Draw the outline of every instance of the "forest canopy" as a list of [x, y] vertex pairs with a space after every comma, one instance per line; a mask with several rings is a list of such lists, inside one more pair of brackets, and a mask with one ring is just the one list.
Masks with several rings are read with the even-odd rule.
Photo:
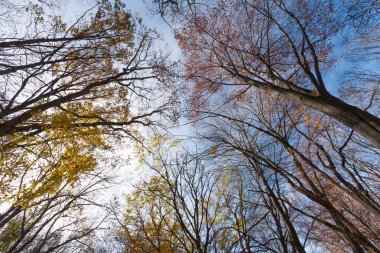
[[[137, 3], [121, 0], [86, 1], [84, 9], [58, 1], [43, 0], [7, 1], [0, 2], [0, 125], [0, 252], [166, 252], [380, 252], [380, 68], [380, 2], [376, 0], [329, 1], [317, 0], [162, 0], [144, 1], [144, 17], [130, 10]], [[176, 48], [180, 48], [180, 55], [171, 54]], [[177, 42], [177, 46], [168, 40], [168, 36]], [[134, 172], [139, 179], [132, 182]]]

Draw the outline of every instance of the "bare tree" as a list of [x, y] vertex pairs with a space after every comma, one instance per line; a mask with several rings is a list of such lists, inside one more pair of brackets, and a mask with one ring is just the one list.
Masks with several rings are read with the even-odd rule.
[[[300, 232], [291, 228], [297, 224], [307, 224], [311, 229], [308, 234], [315, 238], [322, 235], [314, 231], [322, 226], [328, 229], [331, 235], [339, 238], [356, 252], [378, 252], [379, 239], [377, 235], [378, 227], [375, 222], [378, 218], [379, 203], [378, 196], [379, 182], [376, 170], [378, 163], [378, 152], [358, 141], [352, 130], [339, 128], [330, 123], [323, 123], [322, 115], [317, 116], [306, 109], [273, 96], [270, 102], [258, 95], [252, 95], [248, 102], [240, 106], [235, 113], [218, 114], [209, 112], [209, 114], [222, 118], [210, 124], [210, 134], [205, 136], [218, 146], [218, 150], [223, 154], [224, 150], [235, 153], [248, 161], [250, 167], [256, 176], [261, 179], [262, 186], [275, 206], [293, 209], [306, 220], [302, 222], [288, 222], [288, 232], [296, 237]], [[290, 195], [276, 195], [279, 200], [273, 199], [275, 193], [264, 180], [266, 172], [273, 177], [278, 177], [286, 182], [285, 188], [290, 187], [294, 192]], [[308, 201], [304, 202], [305, 196]]]
[[109, 178], [105, 177], [99, 170], [88, 175], [82, 175], [81, 180], [73, 185], [68, 183], [64, 184], [56, 191], [41, 197], [36, 200], [26, 208], [22, 206], [11, 206], [6, 211], [1, 214], [0, 247], [2, 252], [64, 252], [69, 250], [72, 252], [80, 252], [81, 249], [87, 249], [90, 243], [94, 238], [98, 229], [103, 226], [106, 216], [102, 216], [94, 217], [90, 210], [90, 206], [93, 210], [97, 209], [100, 214], [107, 206], [101, 202], [93, 201], [100, 193], [110, 186], [108, 182]]

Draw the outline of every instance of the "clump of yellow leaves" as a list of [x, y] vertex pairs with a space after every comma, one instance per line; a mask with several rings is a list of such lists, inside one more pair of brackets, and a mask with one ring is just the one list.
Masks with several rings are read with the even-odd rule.
[[167, 155], [167, 150], [173, 150], [178, 149], [181, 143], [181, 140], [173, 138], [166, 134], [154, 134], [149, 140], [145, 142], [148, 145], [143, 146], [136, 144], [134, 147], [134, 149], [140, 165], [143, 165], [147, 157], [153, 158], [153, 162], [155, 166], [159, 167], [161, 160], [160, 156], [164, 156]]
[[38, 202], [41, 197], [55, 194], [63, 186], [69, 184], [73, 187], [83, 174], [91, 172], [97, 165], [96, 155], [96, 151], [110, 149], [104, 139], [104, 134], [101, 128], [95, 127], [85, 127], [80, 124], [95, 122], [96, 118], [80, 118], [76, 117], [74, 112], [89, 115], [96, 112], [90, 102], [82, 103], [75, 102], [66, 106], [67, 111], [57, 111], [53, 113], [42, 113], [39, 115], [35, 115], [35, 120], [45, 121], [43, 134], [36, 136], [29, 136], [23, 133], [15, 134], [6, 138], [9, 145], [3, 145], [1, 151], [0, 164], [1, 168], [0, 175], [2, 179], [3, 187], [0, 188], [0, 195], [13, 205], [26, 208]]
[[169, 191], [168, 186], [160, 177], [154, 176], [149, 180], [150, 181], [126, 196], [127, 208], [124, 217], [124, 223], [122, 228], [118, 231], [120, 236], [127, 242], [130, 248], [131, 252], [150, 252], [155, 253], [164, 252], [171, 253], [178, 252], [180, 243], [177, 238], [180, 232], [180, 225], [176, 219], [172, 208], [168, 202], [156, 195], [167, 195]]
[[[54, 96], [44, 98], [24, 109], [32, 111], [31, 115], [13, 128], [23, 128], [1, 137], [0, 156], [0, 204], [6, 201], [12, 205], [27, 208], [37, 203], [44, 197], [55, 194], [66, 185], [73, 187], [80, 182], [82, 175], [92, 172], [97, 165], [97, 152], [111, 149], [104, 137], [112, 131], [112, 136], [118, 138], [118, 134], [106, 124], [99, 124], [105, 122], [119, 126], [131, 120], [128, 87], [105, 81], [105, 85], [93, 85], [90, 91], [81, 97], [68, 101], [60, 102], [44, 111], [32, 109], [55, 100]], [[135, 39], [134, 21], [122, 1], [100, 0], [95, 14], [81, 19], [73, 26], [68, 26], [60, 16], [45, 16], [40, 6], [29, 6], [31, 12], [35, 13], [40, 23], [45, 24], [44, 19], [49, 18], [52, 30], [57, 36], [63, 33], [73, 40], [62, 51], [64, 61], [58, 61], [51, 65], [51, 75], [58, 82], [53, 84], [61, 90], [57, 96], [62, 97], [69, 93], [86, 89], [89, 85], [106, 80], [120, 72], [120, 65], [124, 63], [130, 63]]]

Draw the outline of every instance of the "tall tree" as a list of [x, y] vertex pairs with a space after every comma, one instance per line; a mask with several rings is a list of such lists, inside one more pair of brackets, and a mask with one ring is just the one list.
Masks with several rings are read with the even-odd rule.
[[[108, 180], [111, 180], [102, 171], [96, 170], [89, 174], [80, 176], [80, 180], [74, 183], [64, 183], [57, 189], [52, 189], [51, 192], [38, 197], [29, 202], [27, 207], [15, 204], [7, 208], [2, 204], [4, 210], [1, 214], [0, 225], [0, 248], [1, 252], [13, 253], [18, 252], [79, 252], [90, 248], [89, 242], [93, 241], [96, 235], [97, 230], [101, 227], [106, 219], [105, 215], [100, 215], [106, 207], [105, 204], [95, 200], [100, 196], [100, 192], [105, 190], [109, 185]], [[96, 218], [89, 211], [90, 206], [94, 210], [99, 210]]]
[[[24, 6], [16, 2], [1, 2], [0, 8], [21, 17], [19, 23], [14, 22], [11, 14], [6, 17], [0, 39], [0, 194], [0, 233], [3, 239], [2, 252], [21, 252], [35, 244], [37, 252], [62, 250], [67, 232], [55, 227], [62, 216], [69, 216], [73, 206], [80, 208], [90, 204], [81, 202], [86, 194], [78, 190], [89, 175], [95, 176], [104, 152], [112, 151], [123, 136], [139, 139], [138, 126], [156, 126], [155, 116], [164, 114], [170, 103], [164, 93], [171, 76], [167, 68], [167, 55], [154, 50], [155, 32], [144, 27], [139, 19], [132, 17], [121, 1], [100, 1], [71, 24], [66, 24], [64, 16], [53, 15], [49, 1], [36, 0]], [[92, 233], [92, 228], [78, 225], [79, 232], [88, 235]], [[74, 236], [69, 241], [75, 242], [80, 241], [80, 237]], [[156, 101], [155, 107], [151, 102]]]
[[[352, 130], [342, 129], [335, 126], [332, 122], [327, 123], [322, 119], [323, 115], [316, 115], [303, 106], [284, 101], [278, 97], [271, 96], [270, 100], [266, 99], [268, 94], [261, 95], [253, 94], [237, 109], [225, 108], [225, 114], [208, 113], [219, 118], [213, 122], [209, 122], [210, 132], [206, 137], [212, 141], [218, 148], [220, 153], [229, 156], [241, 156], [261, 182], [272, 202], [279, 208], [284, 204], [286, 208], [297, 211], [305, 220], [299, 223], [315, 228], [310, 230], [309, 234], [316, 237], [322, 236], [321, 231], [329, 231], [329, 234], [343, 242], [355, 252], [378, 252], [379, 239], [374, 231], [378, 231], [379, 208], [378, 189], [379, 182], [376, 170], [378, 163], [378, 150], [363, 145], [361, 141], [356, 138]], [[266, 177], [267, 172], [272, 177], [278, 177], [289, 185], [282, 188], [294, 189], [290, 195], [278, 194], [269, 188]], [[287, 229], [296, 236], [300, 233], [292, 228], [294, 222], [289, 222]], [[336, 248], [335, 241], [328, 248]], [[275, 201], [274, 195], [280, 200]]]
[[334, 44], [338, 35], [343, 33], [352, 38], [357, 30], [364, 32], [370, 27], [378, 29], [379, 16], [375, 14], [379, 9], [380, 5], [378, 1], [346, 1], [342, 2], [326, 1], [292, 1], [272, 0], [252, 1], [242, 0], [230, 1], [217, 0], [213, 1], [156, 1], [160, 12], [164, 14], [173, 10], [179, 24], [176, 31], [177, 38], [186, 58], [185, 62], [186, 74], [193, 86], [194, 96], [194, 104], [196, 108], [206, 103], [210, 94], [225, 89], [229, 97], [239, 96], [252, 87], [257, 87], [290, 100], [295, 101], [324, 113], [341, 122], [359, 133], [380, 148], [380, 119], [367, 111], [340, 99], [329, 92], [328, 87], [336, 87], [340, 84], [327, 83], [324, 76], [334, 65], [334, 52], [340, 49]]
[[[216, 158], [209, 161], [210, 157], [207, 152], [196, 156], [191, 155], [186, 151], [177, 152], [174, 157], [170, 155], [176, 152], [171, 146], [158, 144], [162, 147], [152, 149], [150, 155], [145, 154], [144, 160], [154, 172], [153, 177], [147, 182], [143, 182], [136, 186], [136, 190], [127, 197], [127, 206], [123, 220], [120, 220], [119, 233], [125, 242], [127, 251], [136, 252], [253, 252], [261, 251], [276, 252], [305, 252], [304, 248], [307, 242], [307, 236], [299, 236], [296, 232], [293, 224], [298, 218], [299, 214], [290, 210], [282, 195], [283, 183], [277, 178], [273, 180], [270, 172], [260, 179], [243, 161], [237, 157], [228, 156], [228, 161], [222, 156], [217, 157], [212, 148], [210, 152]], [[306, 239], [300, 243], [301, 237]]]
[[223, 217], [223, 195], [215, 193], [218, 191], [218, 179], [210, 168], [207, 168], [201, 158], [197, 157], [192, 157], [188, 151], [173, 153], [166, 152], [170, 148], [175, 149], [177, 143], [161, 135], [153, 137], [147, 152], [141, 154], [143, 163], [151, 170], [155, 172], [155, 176], [150, 183], [155, 185], [145, 190], [145, 195], [150, 197], [152, 201], [155, 200], [161, 202], [159, 210], [169, 210], [172, 225], [172, 229], [165, 234], [175, 238], [171, 240], [179, 244], [184, 252], [207, 252], [214, 251], [219, 248], [221, 241], [217, 239], [224, 229], [225, 223]]

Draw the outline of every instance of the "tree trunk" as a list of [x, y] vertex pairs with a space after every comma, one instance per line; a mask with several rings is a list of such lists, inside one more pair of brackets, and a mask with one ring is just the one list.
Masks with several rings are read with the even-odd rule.
[[269, 89], [269, 90], [281, 96], [298, 102], [304, 105], [315, 109], [337, 120], [355, 131], [364, 137], [380, 149], [380, 119], [372, 114], [354, 106], [350, 105], [336, 97], [333, 96], [327, 93], [327, 94], [316, 96], [304, 94], [292, 90], [284, 89], [276, 89]]

